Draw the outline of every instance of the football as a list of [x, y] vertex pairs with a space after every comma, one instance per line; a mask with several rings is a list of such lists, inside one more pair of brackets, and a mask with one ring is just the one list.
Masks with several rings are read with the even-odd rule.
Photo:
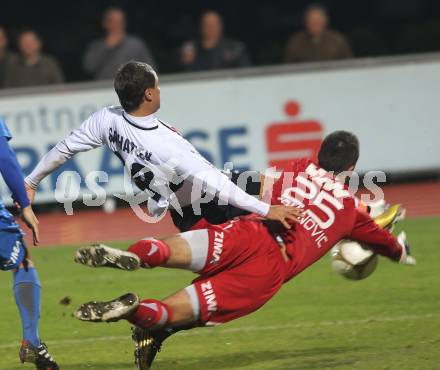
[[350, 240], [342, 240], [331, 250], [331, 264], [334, 271], [351, 280], [361, 280], [366, 278], [372, 274], [377, 267], [379, 259], [377, 254], [376, 254], [366, 245]]

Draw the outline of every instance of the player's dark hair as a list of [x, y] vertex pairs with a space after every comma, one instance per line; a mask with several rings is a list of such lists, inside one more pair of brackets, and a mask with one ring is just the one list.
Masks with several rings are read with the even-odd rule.
[[129, 113], [139, 108], [139, 106], [143, 103], [145, 96], [145, 90], [149, 88], [154, 88], [156, 84], [156, 74], [153, 68], [149, 65], [145, 63], [136, 61], [130, 61], [120, 67], [117, 72], [114, 81], [114, 88], [118, 96], [121, 105], [125, 111]]
[[336, 174], [347, 170], [352, 166], [356, 165], [359, 155], [359, 141], [355, 134], [345, 131], [335, 131], [327, 136], [322, 143], [318, 155], [318, 165], [327, 171], [334, 171]]

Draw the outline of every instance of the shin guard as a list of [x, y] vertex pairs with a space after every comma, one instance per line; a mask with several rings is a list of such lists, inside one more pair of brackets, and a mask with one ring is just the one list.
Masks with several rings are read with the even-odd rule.
[[168, 259], [170, 255], [170, 250], [169, 246], [162, 241], [155, 239], [143, 239], [130, 246], [128, 249], [128, 251], [137, 255], [140, 259], [143, 266], [147, 268], [151, 268], [163, 265]]
[[172, 312], [169, 306], [160, 301], [152, 299], [144, 299], [139, 305], [137, 309], [127, 320], [134, 325], [143, 328], [152, 329], [158, 329], [163, 327], [171, 320], [171, 316]]

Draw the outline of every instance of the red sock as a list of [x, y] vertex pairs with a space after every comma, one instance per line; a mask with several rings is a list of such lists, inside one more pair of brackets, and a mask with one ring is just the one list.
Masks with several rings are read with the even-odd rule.
[[128, 320], [131, 323], [136, 326], [149, 329], [152, 328], [160, 328], [166, 325], [171, 319], [172, 312], [169, 306], [158, 300], [150, 299], [144, 299], [140, 304], [137, 310]]
[[144, 267], [151, 268], [164, 264], [168, 259], [170, 255], [170, 251], [169, 246], [162, 241], [158, 240], [151, 238], [153, 239], [143, 239], [132, 245], [128, 249], [128, 251], [137, 255], [140, 259]]

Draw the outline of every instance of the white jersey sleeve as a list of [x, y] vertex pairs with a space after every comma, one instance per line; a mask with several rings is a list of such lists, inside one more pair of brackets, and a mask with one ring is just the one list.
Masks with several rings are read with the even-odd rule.
[[191, 151], [187, 151], [181, 154], [176, 168], [179, 173], [193, 183], [193, 191], [200, 192], [203, 188], [203, 191], [210, 194], [218, 197], [223, 203], [232, 205], [241, 209], [264, 216], [269, 213], [270, 204], [265, 203], [250, 195], [237, 186], [223, 173], [202, 157], [199, 153]]
[[35, 190], [41, 181], [48, 175], [57, 169], [73, 156], [77, 153], [87, 151], [98, 147], [104, 145], [104, 131], [103, 127], [104, 123], [103, 116], [105, 113], [106, 108], [94, 113], [78, 128], [72, 131], [70, 135], [60, 142], [42, 158], [33, 171], [25, 178], [25, 182]]
[[77, 153], [87, 151], [102, 146], [104, 143], [104, 132], [103, 127], [105, 123], [104, 117], [106, 108], [103, 109], [92, 114], [87, 120], [82, 123], [80, 127], [72, 131], [71, 134], [57, 144], [56, 147], [60, 152], [65, 153], [71, 156]]

